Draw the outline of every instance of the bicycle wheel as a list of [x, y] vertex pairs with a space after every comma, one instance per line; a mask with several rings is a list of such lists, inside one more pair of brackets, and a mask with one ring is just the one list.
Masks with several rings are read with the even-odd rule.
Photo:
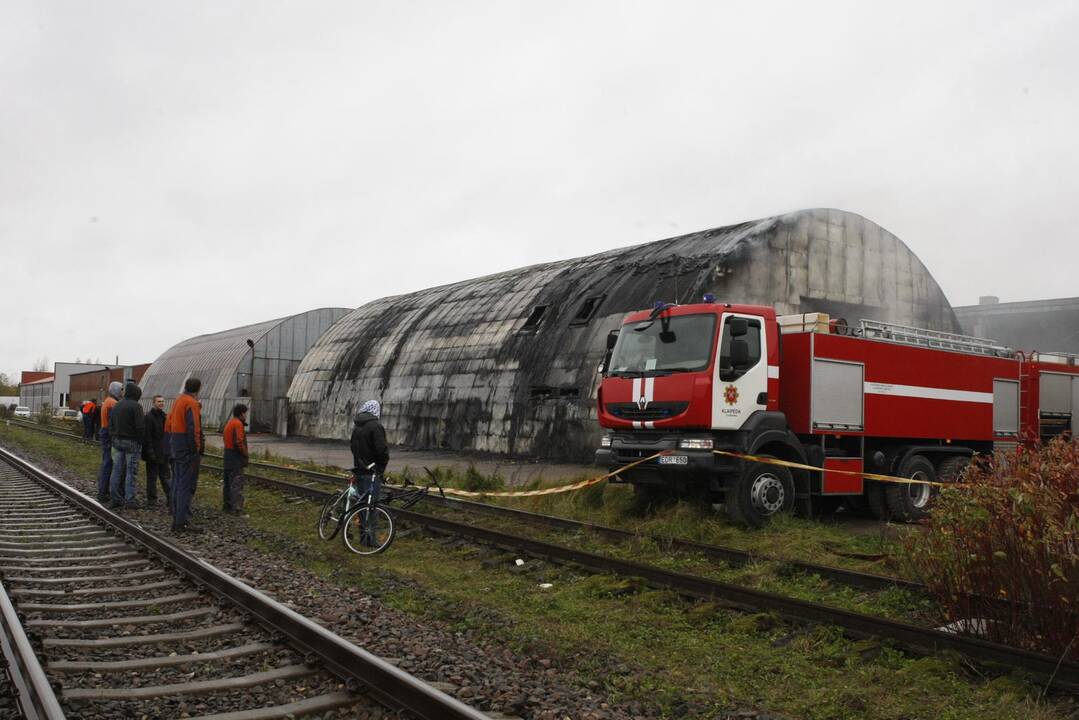
[[363, 505], [352, 511], [346, 518], [344, 524], [343, 541], [352, 552], [362, 555], [372, 555], [383, 551], [392, 543], [395, 533], [394, 517], [385, 509], [379, 506]]
[[318, 532], [320, 539], [329, 540], [336, 536], [341, 526], [340, 520], [346, 509], [346, 499], [348, 491], [344, 490], [327, 500], [320, 513], [318, 524]]

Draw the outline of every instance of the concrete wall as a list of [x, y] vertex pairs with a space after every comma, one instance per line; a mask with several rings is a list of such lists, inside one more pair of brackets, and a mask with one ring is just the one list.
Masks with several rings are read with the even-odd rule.
[[[774, 305], [780, 313], [823, 311], [852, 320], [867, 317], [955, 332], [959, 328], [948, 302], [926, 268], [897, 237], [860, 216], [836, 210], [808, 210], [559, 262], [539, 265], [368, 303], [349, 314], [328, 331], [303, 359], [289, 391], [291, 432], [318, 437], [347, 437], [356, 407], [368, 397], [383, 400], [384, 421], [391, 442], [415, 447], [459, 449], [573, 460], [589, 460], [600, 431], [595, 419], [596, 368], [604, 352], [606, 333], [619, 326], [626, 312], [652, 306], [654, 300], [692, 302], [711, 291], [719, 300]], [[590, 317], [579, 318], [590, 299], [596, 308]], [[539, 307], [545, 308], [536, 327], [527, 326]]]
[[1079, 353], [1079, 297], [1072, 298], [1002, 303], [989, 302], [984, 304], [954, 308], [956, 315], [965, 333], [997, 340], [1019, 350], [1053, 352]]

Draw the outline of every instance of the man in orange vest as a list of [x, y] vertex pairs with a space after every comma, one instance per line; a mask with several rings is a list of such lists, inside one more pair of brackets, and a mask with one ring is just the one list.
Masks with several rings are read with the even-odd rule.
[[249, 452], [246, 439], [245, 426], [247, 417], [248, 407], [242, 403], [234, 406], [232, 416], [226, 425], [223, 432], [224, 455], [223, 486], [223, 510], [230, 514], [241, 514], [244, 504], [243, 486], [244, 488], [243, 469], [248, 463]]
[[88, 399], [82, 404], [80, 409], [82, 422], [84, 427], [84, 431], [83, 440], [92, 440], [94, 426], [93, 419], [93, 415], [95, 408], [95, 404], [92, 399]]
[[110, 482], [113, 468], [111, 436], [109, 430], [109, 414], [114, 406], [118, 403], [123, 387], [120, 382], [114, 381], [108, 385], [108, 395], [101, 405], [101, 421], [100, 440], [102, 451], [102, 462], [98, 479], [97, 498], [100, 503], [107, 503], [110, 499]]
[[166, 420], [166, 431], [169, 436], [174, 466], [174, 477], [170, 501], [172, 513], [172, 529], [175, 533], [201, 531], [191, 525], [191, 503], [197, 483], [203, 439], [201, 424], [201, 409], [197, 397], [202, 384], [198, 378], [190, 378], [185, 381], [183, 393], [175, 401]]

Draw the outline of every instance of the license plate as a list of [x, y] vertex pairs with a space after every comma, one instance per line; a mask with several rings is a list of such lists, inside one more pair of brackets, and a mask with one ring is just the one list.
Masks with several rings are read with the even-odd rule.
[[659, 464], [678, 465], [688, 465], [688, 456], [674, 455], [669, 455], [667, 456], [660, 456], [658, 459]]

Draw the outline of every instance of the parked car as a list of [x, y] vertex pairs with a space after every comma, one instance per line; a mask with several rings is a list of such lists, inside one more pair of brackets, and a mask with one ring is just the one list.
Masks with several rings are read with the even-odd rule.
[[75, 410], [67, 408], [60, 408], [54, 413], [54, 417], [58, 419], [67, 419], [74, 420], [80, 418], [80, 413]]
[[26, 406], [17, 406], [14, 411], [14, 417], [31, 418], [31, 413], [30, 408]]

